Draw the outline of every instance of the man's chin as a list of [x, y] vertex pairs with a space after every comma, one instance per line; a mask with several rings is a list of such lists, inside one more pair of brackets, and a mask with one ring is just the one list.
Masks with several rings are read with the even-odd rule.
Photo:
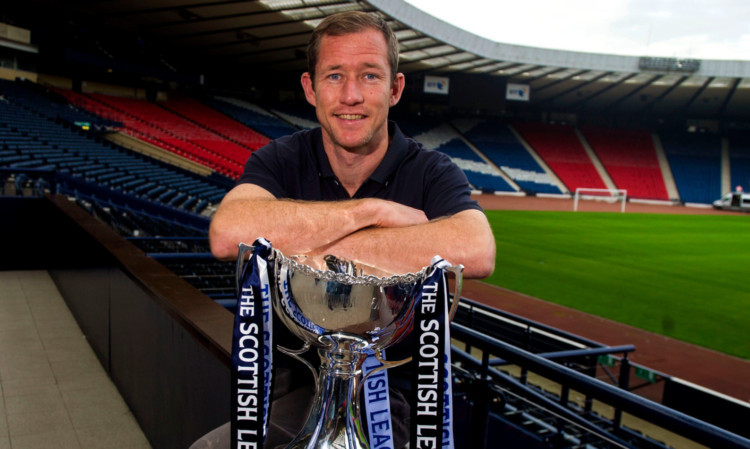
[[363, 153], [368, 147], [372, 146], [372, 136], [368, 135], [364, 136], [360, 135], [359, 136], [333, 135], [332, 141], [335, 145], [349, 152], [356, 153]]

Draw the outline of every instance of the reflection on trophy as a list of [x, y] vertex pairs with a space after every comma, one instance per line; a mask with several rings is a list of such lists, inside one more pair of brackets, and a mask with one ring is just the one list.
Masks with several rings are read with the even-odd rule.
[[[286, 327], [304, 343], [302, 350], [278, 349], [303, 362], [313, 371], [317, 385], [311, 410], [303, 429], [286, 448], [320, 448], [365, 449], [370, 447], [360, 420], [360, 392], [366, 379], [377, 372], [409, 362], [412, 358], [396, 361], [386, 361], [380, 355], [382, 350], [397, 343], [411, 332], [423, 282], [435, 272], [434, 266], [427, 266], [417, 273], [390, 275], [372, 267], [328, 256], [316, 264], [304, 257], [285, 257], [279, 250], [273, 250], [269, 262], [271, 285], [271, 299], [274, 310]], [[445, 262], [442, 268], [455, 274], [455, 291], [450, 317], [455, 313], [460, 295], [462, 266], [449, 266]], [[300, 355], [312, 346], [317, 349], [321, 363], [317, 371]], [[365, 360], [373, 351], [382, 366], [364, 375], [362, 367]], [[240, 248], [240, 259], [252, 247], [242, 244]]]

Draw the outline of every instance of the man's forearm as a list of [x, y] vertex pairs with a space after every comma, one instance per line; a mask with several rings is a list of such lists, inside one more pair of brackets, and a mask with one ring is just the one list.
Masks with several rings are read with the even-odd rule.
[[238, 243], [242, 241], [250, 243], [260, 236], [272, 242], [274, 246], [286, 254], [300, 254], [342, 238], [360, 229], [369, 223], [367, 205], [352, 201], [332, 202], [333, 203], [285, 201], [281, 200], [232, 199], [223, 204], [212, 220], [210, 232], [212, 250], [216, 256], [223, 259], [235, 257]]
[[303, 254], [336, 241], [359, 230], [372, 226], [385, 227], [400, 227], [428, 223], [423, 211], [392, 202], [373, 198], [332, 202], [313, 202], [278, 200], [265, 190], [254, 185], [240, 185], [228, 193], [213, 218], [209, 232], [212, 253], [221, 260], [236, 257], [238, 242], [250, 243], [259, 237], [264, 237], [285, 254]]
[[495, 255], [494, 237], [483, 213], [476, 210], [462, 212], [454, 216], [420, 225], [394, 228], [369, 228], [360, 230], [330, 244], [317, 248], [313, 253], [318, 255], [331, 254], [343, 258], [361, 262], [395, 274], [417, 271], [429, 264], [433, 256], [439, 255], [451, 263], [465, 265], [464, 276], [468, 278], [483, 278], [489, 276], [494, 269]]

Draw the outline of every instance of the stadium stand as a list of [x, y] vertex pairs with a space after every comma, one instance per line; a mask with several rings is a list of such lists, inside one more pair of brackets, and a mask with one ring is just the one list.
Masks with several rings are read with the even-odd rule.
[[44, 116], [35, 111], [56, 113], [46, 105], [51, 102], [37, 94], [30, 110], [26, 94], [16, 95], [20, 90], [5, 89], [10, 83], [2, 83], [4, 96], [12, 101], [0, 101], [0, 141], [2, 145], [0, 155], [0, 167], [17, 170], [20, 175], [24, 169], [46, 170], [95, 183], [105, 188], [195, 213], [200, 213], [209, 205], [218, 203], [226, 193], [229, 183], [209, 179], [156, 161], [99, 139], [75, 126]]
[[102, 128], [109, 126], [118, 126], [117, 122], [107, 120], [105, 116], [90, 113], [85, 110], [72, 107], [65, 97], [56, 95], [50, 90], [38, 84], [24, 80], [10, 81], [0, 79], [0, 92], [8, 99], [12, 99], [18, 104], [22, 104], [28, 109], [42, 113], [49, 118], [76, 126], [86, 126]]
[[515, 188], [508, 183], [500, 174], [497, 169], [486, 162], [470, 147], [464, 142], [454, 128], [446, 123], [435, 126], [433, 121], [416, 118], [408, 118], [398, 122], [403, 132], [423, 144], [426, 148], [443, 152], [449, 156], [465, 173], [470, 183], [475, 189], [490, 192], [516, 192]]
[[686, 203], [697, 203], [710, 204], [721, 196], [721, 145], [719, 136], [692, 133], [662, 132], [660, 137], [672, 171], [682, 201]]
[[[263, 136], [229, 117], [191, 98], [181, 95], [171, 95], [168, 101], [161, 103], [163, 107], [217, 134], [250, 150], [256, 150], [269, 142], [268, 138]], [[243, 154], [244, 158], [241, 162], [244, 162], [250, 154]]]
[[79, 94], [71, 91], [57, 90], [62, 94], [68, 97], [74, 104], [86, 108], [93, 112], [104, 110], [107, 115], [123, 123], [123, 131], [177, 154], [202, 163], [230, 177], [238, 177], [247, 158], [251, 151], [215, 133], [197, 125], [149, 101], [101, 94]]
[[201, 99], [204, 103], [220, 111], [241, 123], [253, 129], [258, 131], [269, 138], [274, 139], [296, 132], [298, 129], [290, 125], [280, 118], [275, 116], [261, 107], [249, 102], [237, 98], [216, 96], [217, 97], [208, 97]]
[[470, 121], [464, 120], [459, 121], [453, 120], [454, 125], [480, 150], [497, 166], [510, 176], [525, 192], [532, 194], [540, 193], [555, 194], [562, 193], [550, 177], [518, 140], [505, 123], [479, 120]]
[[[456, 362], [454, 409], [456, 436], [462, 447], [492, 447], [494, 441], [507, 441], [512, 447], [547, 448], [553, 439], [557, 448], [668, 448], [669, 444], [642, 433], [621, 420], [623, 409], [636, 416], [647, 416], [650, 425], [662, 426], [677, 433], [689, 433], [709, 447], [729, 447], [733, 437], [721, 432], [695, 432], [695, 428], [703, 429], [697, 420], [630, 394], [630, 370], [649, 370], [631, 365], [626, 356], [632, 347], [607, 347], [462, 299], [462, 309], [453, 324], [454, 339], [461, 344], [451, 348]], [[208, 219], [186, 211], [200, 211], [209, 199], [186, 196], [178, 187], [192, 180], [176, 176], [182, 173], [92, 138], [92, 134], [33, 112], [12, 100], [0, 102], [1, 161], [14, 176], [17, 191], [33, 190], [37, 195], [46, 190], [57, 191], [73, 199], [85, 210], [207, 296], [231, 311], [234, 306], [234, 262], [218, 262], [209, 254], [206, 234]], [[491, 167], [448, 125], [429, 127], [416, 137], [457, 160]], [[551, 391], [533, 380], [537, 373], [563, 386], [560, 390]], [[662, 383], [665, 392], [675, 388], [669, 376], [657, 374], [654, 381]], [[523, 366], [523, 373], [516, 379], [500, 367]], [[605, 414], [591, 404], [604, 402], [616, 412]], [[159, 178], [159, 172], [147, 169], [144, 161], [165, 172], [166, 178]], [[571, 385], [585, 396], [580, 399], [570, 395]], [[482, 361], [471, 355], [471, 348], [481, 349]], [[220, 188], [213, 198], [219, 200], [223, 192]], [[603, 368], [608, 374], [597, 378]], [[197, 178], [209, 185], [209, 180]], [[175, 209], [179, 203], [184, 210]]]
[[500, 176], [495, 168], [488, 164], [483, 160], [467, 145], [462, 140], [455, 138], [433, 149], [449, 155], [454, 162], [463, 170], [469, 181], [477, 190], [481, 190], [487, 192], [515, 192], [515, 189], [510, 185]]
[[309, 105], [305, 103], [284, 102], [282, 103], [276, 103], [267, 107], [273, 114], [281, 118], [285, 121], [300, 129], [310, 129], [319, 126], [317, 117], [313, 108]]
[[618, 188], [627, 190], [628, 197], [635, 198], [657, 200], [669, 200], [663, 177], [650, 133], [642, 130], [632, 130], [589, 127], [583, 127], [582, 131], [585, 137], [597, 155]]
[[572, 127], [564, 125], [543, 124], [522, 122], [518, 122], [513, 125], [546, 163], [556, 174], [568, 189], [572, 192], [579, 188], [607, 188], [603, 181], [574, 131]]
[[234, 307], [236, 302], [233, 279], [235, 266], [234, 262], [222, 262], [215, 259], [210, 253], [207, 235], [208, 220], [204, 218], [190, 219], [186, 222], [185, 217], [167, 207], [135, 201], [126, 197], [101, 190], [97, 186], [77, 184], [73, 185], [61, 179], [61, 191], [75, 198], [76, 203], [95, 217], [107, 224], [120, 235], [209, 297], [228, 308]]

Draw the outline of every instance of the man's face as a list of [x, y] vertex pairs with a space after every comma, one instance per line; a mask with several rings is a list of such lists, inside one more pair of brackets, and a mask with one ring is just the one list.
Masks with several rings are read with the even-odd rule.
[[332, 149], [364, 154], [368, 154], [388, 143], [387, 120], [389, 108], [399, 101], [404, 85], [404, 76], [399, 73], [395, 80], [391, 80], [385, 39], [379, 31], [372, 29], [340, 36], [327, 35], [322, 37], [314, 81], [306, 72], [302, 77], [302, 83], [308, 102], [316, 107], [317, 116], [322, 128], [325, 146], [333, 145]]

